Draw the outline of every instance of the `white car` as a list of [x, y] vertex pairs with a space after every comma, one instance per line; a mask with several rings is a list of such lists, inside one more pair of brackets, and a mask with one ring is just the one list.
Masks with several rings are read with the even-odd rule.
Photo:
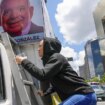
[[102, 98], [100, 99], [105, 100], [105, 92], [101, 86], [99, 85], [91, 85], [91, 86], [94, 90], [96, 94], [97, 98]]
[[105, 92], [105, 85], [101, 85], [101, 86]]

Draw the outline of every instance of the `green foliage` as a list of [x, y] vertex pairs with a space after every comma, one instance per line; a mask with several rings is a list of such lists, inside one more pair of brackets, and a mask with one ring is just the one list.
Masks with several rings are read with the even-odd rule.
[[93, 77], [92, 80], [92, 82], [100, 82], [100, 81], [99, 77]]
[[85, 81], [87, 82], [96, 82], [105, 83], [105, 73], [101, 78], [98, 77], [94, 77], [88, 80]]
[[101, 83], [105, 83], [105, 73], [100, 80]]

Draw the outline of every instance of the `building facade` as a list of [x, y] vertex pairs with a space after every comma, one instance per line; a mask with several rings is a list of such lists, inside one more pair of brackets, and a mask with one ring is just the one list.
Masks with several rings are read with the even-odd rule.
[[[100, 0], [93, 13], [94, 20], [97, 34], [97, 37], [101, 40], [99, 42], [100, 50], [101, 58], [102, 56], [103, 68], [104, 68], [105, 68], [105, 5], [105, 0]], [[104, 70], [105, 73], [105, 69]]]
[[101, 54], [105, 53], [104, 52], [102, 49], [102, 47], [99, 47], [103, 45], [104, 44], [100, 45], [100, 42], [101, 44], [104, 40], [105, 42], [105, 39], [103, 38], [101, 39], [90, 40], [86, 43], [85, 47], [86, 57], [89, 69], [90, 73], [90, 78], [97, 76], [103, 77], [102, 76], [105, 72], [105, 67], [104, 64], [105, 66], [104, 62], [105, 62], [104, 60], [105, 56]]
[[87, 57], [85, 57], [84, 60], [85, 61], [84, 65], [80, 66], [79, 67], [79, 72], [80, 76], [87, 80], [91, 78], [90, 76], [90, 72], [88, 62]]

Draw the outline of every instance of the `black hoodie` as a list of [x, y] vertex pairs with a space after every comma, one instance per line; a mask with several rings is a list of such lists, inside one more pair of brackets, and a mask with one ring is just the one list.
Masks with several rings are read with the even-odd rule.
[[59, 40], [52, 38], [45, 37], [44, 40], [44, 55], [43, 53], [44, 56], [42, 58], [43, 64], [44, 66], [47, 62], [50, 56], [55, 53], [60, 53], [61, 49], [61, 42], [60, 44]]
[[44, 40], [44, 55], [42, 59], [44, 66], [44, 67], [45, 68], [41, 69], [37, 67], [29, 61], [28, 60], [24, 60], [22, 63], [22, 66], [35, 77], [40, 80], [42, 81], [49, 80], [53, 88], [53, 90], [55, 90], [58, 94], [60, 97], [62, 101], [69, 97], [70, 96], [76, 94], [86, 94], [94, 92], [92, 88], [86, 83], [85, 83], [83, 78], [79, 77], [77, 74], [72, 68], [65, 57], [64, 56], [60, 54], [61, 48], [61, 44], [57, 39], [49, 38], [45, 37]]

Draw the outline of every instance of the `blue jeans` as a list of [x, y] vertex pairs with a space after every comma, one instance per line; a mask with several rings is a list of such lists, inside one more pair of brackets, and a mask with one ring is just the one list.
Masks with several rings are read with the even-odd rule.
[[59, 104], [60, 105], [96, 105], [97, 101], [96, 94], [94, 93], [90, 93], [85, 95], [81, 94], [77, 94], [70, 97], [66, 99], [66, 100]]

